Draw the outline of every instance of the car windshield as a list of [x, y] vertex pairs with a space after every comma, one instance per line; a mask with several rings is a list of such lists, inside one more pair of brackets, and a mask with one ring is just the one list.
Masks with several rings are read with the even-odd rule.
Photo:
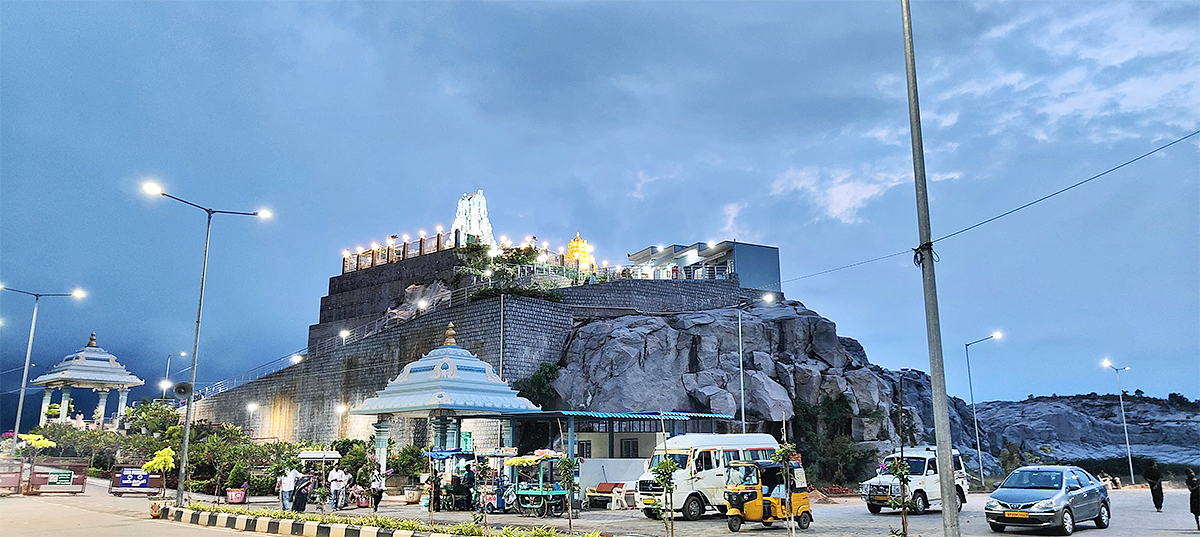
[[679, 469], [688, 468], [688, 453], [673, 453], [655, 452], [650, 461], [650, 467], [652, 468], [658, 465], [665, 458], [669, 458], [675, 461]]
[[732, 466], [728, 468], [727, 479], [727, 485], [735, 486], [742, 485], [757, 485], [759, 482], [758, 472], [754, 466]]
[[1000, 488], [1030, 489], [1048, 489], [1055, 490], [1061, 488], [1063, 480], [1062, 472], [1058, 470], [1018, 470], [1007, 476]]
[[[908, 465], [910, 475], [924, 475], [925, 469], [925, 458], [917, 457], [904, 457]], [[885, 459], [881, 474], [884, 475], [892, 475], [889, 466], [898, 457], [887, 457]]]

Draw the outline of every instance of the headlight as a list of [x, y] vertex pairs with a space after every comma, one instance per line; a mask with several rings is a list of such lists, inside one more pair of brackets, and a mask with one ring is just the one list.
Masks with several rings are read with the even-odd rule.
[[864, 495], [868, 494], [869, 487], [868, 483], [862, 483], [860, 489], [860, 493]]
[[999, 502], [993, 498], [989, 498], [985, 504], [985, 510], [998, 510], [1001, 508]]
[[757, 495], [755, 492], [751, 492], [747, 491], [749, 492], [743, 492], [743, 500], [746, 501], [750, 501], [755, 499]]
[[1055, 509], [1055, 503], [1053, 499], [1048, 499], [1039, 501], [1033, 504], [1031, 510], [1038, 511], [1049, 511]]
[[891, 495], [895, 496], [899, 496], [901, 493], [901, 488], [899, 484], [893, 484], [891, 487]]

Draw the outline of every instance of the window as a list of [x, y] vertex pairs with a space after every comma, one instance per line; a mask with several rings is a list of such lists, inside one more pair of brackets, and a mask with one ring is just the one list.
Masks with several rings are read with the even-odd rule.
[[937, 461], [934, 457], [928, 460], [928, 470], [936, 475], [937, 473]]
[[714, 458], [715, 451], [701, 451], [697, 456], [695, 460], [695, 470], [697, 472], [715, 469], [717, 465], [717, 461]]
[[576, 457], [587, 459], [592, 457], [592, 442], [589, 440], [582, 440], [577, 442], [576, 449]]
[[740, 451], [736, 450], [724, 450], [723, 455], [725, 465], [728, 466], [730, 462], [734, 461], [741, 460]]
[[961, 456], [955, 456], [953, 460], [954, 466], [955, 471], [959, 471], [963, 470], [963, 464], [961, 458]]
[[639, 447], [637, 438], [626, 438], [620, 440], [620, 458], [639, 458]]
[[762, 461], [771, 459], [774, 454], [775, 450], [774, 448], [764, 448], [762, 449], [750, 449], [746, 450], [747, 460]]
[[1092, 485], [1092, 481], [1085, 472], [1078, 470], [1072, 470], [1072, 472], [1082, 488], [1088, 486]]

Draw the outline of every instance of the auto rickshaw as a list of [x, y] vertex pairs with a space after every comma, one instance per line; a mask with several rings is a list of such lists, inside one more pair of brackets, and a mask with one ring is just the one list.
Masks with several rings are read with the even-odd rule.
[[[734, 461], [729, 464], [726, 471], [726, 488], [725, 497], [728, 503], [727, 516], [728, 527], [731, 532], [738, 532], [743, 522], [760, 522], [765, 526], [770, 526], [775, 522], [785, 520], [787, 516], [787, 501], [784, 479], [785, 467], [779, 463], [768, 461]], [[786, 470], [791, 472], [791, 484], [790, 497], [792, 514], [800, 529], [807, 529], [812, 521], [812, 514], [809, 502], [808, 487], [804, 471], [799, 462], [788, 462]]]

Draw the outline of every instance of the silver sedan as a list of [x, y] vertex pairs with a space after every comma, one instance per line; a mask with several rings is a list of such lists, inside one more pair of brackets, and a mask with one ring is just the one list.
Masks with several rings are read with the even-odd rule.
[[1006, 527], [1037, 528], [1055, 527], [1063, 535], [1072, 535], [1078, 521], [1092, 520], [1099, 529], [1107, 528], [1110, 522], [1111, 506], [1106, 486], [1085, 470], [1074, 466], [1027, 466], [1015, 470], [1001, 483], [996, 483], [996, 489], [990, 496], [985, 505], [985, 513], [991, 529], [996, 532], [1003, 532]]

